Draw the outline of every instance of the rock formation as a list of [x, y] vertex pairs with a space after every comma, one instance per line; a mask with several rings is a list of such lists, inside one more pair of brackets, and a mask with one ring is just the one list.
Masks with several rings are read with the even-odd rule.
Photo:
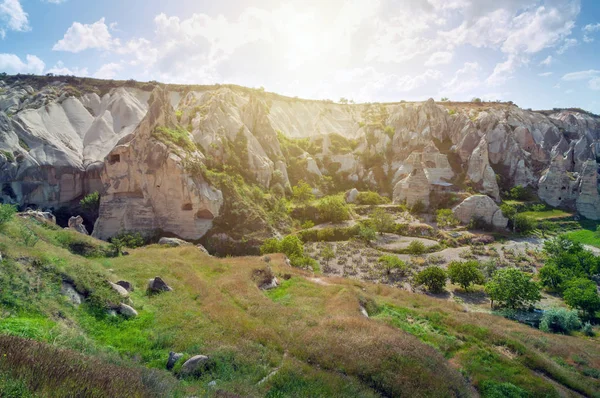
[[598, 191], [598, 163], [594, 160], [588, 160], [583, 165], [581, 175], [581, 180], [579, 186], [579, 193], [576, 202], [577, 211], [582, 215], [587, 218], [594, 220], [600, 219], [600, 195]]
[[413, 169], [409, 176], [397, 183], [394, 188], [393, 199], [395, 203], [406, 203], [407, 206], [411, 207], [420, 202], [427, 207], [429, 206], [430, 184], [421, 163], [413, 164]]
[[89, 235], [89, 234], [86, 228], [83, 223], [83, 218], [80, 216], [74, 216], [69, 218], [68, 223], [68, 228], [76, 231], [85, 235]]
[[508, 224], [508, 219], [504, 216], [496, 203], [487, 195], [475, 195], [470, 197], [469, 197], [452, 209], [453, 213], [460, 222], [464, 224], [468, 224], [475, 219], [479, 219], [488, 225], [498, 228], [506, 228]]

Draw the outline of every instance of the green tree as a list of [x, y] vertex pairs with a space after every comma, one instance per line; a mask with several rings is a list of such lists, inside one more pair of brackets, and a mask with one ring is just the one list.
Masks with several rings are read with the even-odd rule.
[[540, 290], [539, 286], [531, 280], [531, 276], [515, 268], [506, 268], [496, 271], [491, 279], [485, 286], [485, 291], [490, 296], [492, 308], [494, 305], [494, 301], [500, 305], [515, 309], [532, 305], [541, 299]]
[[531, 217], [521, 213], [518, 213], [514, 218], [514, 230], [522, 234], [528, 234], [532, 232], [536, 228], [537, 224], [535, 220]]
[[426, 248], [423, 242], [422, 242], [418, 240], [413, 240], [407, 247], [406, 251], [410, 254], [415, 255], [420, 255], [426, 252]]
[[600, 297], [598, 293], [596, 283], [586, 278], [575, 278], [568, 283], [563, 295], [566, 304], [573, 308], [578, 309], [584, 313], [590, 318], [594, 318], [596, 311], [600, 310]]
[[331, 246], [332, 245], [326, 244], [323, 248], [321, 252], [322, 257], [326, 263], [326, 265], [328, 265], [331, 259], [335, 258], [335, 252]]
[[288, 235], [282, 239], [280, 245], [280, 251], [290, 258], [295, 257], [304, 257], [304, 247], [302, 242], [298, 236], [294, 235]]
[[459, 261], [452, 261], [448, 267], [448, 275], [452, 283], [459, 284], [466, 292], [472, 284], [483, 284], [485, 280], [484, 276], [480, 269], [477, 261], [472, 260], [463, 262]]
[[395, 255], [384, 255], [379, 257], [378, 261], [382, 264], [385, 271], [388, 276], [395, 270], [399, 271], [401, 275], [404, 275], [407, 269], [407, 264]]
[[372, 228], [368, 226], [362, 225], [359, 227], [358, 234], [358, 238], [368, 244], [372, 241], [376, 239], [376, 231]]
[[337, 196], [328, 196], [321, 199], [317, 206], [321, 220], [326, 221], [330, 221], [336, 223], [350, 219], [350, 213], [349, 208], [347, 204], [341, 197]]
[[0, 228], [7, 223], [12, 220], [16, 212], [16, 207], [12, 205], [8, 204], [0, 204]]
[[292, 188], [293, 196], [294, 200], [300, 203], [307, 203], [313, 201], [315, 197], [312, 191], [312, 187], [307, 183], [301, 179], [297, 185]]
[[441, 102], [445, 102], [449, 101], [449, 98], [447, 97], [442, 97], [441, 100]]
[[385, 232], [390, 232], [393, 228], [395, 223], [392, 215], [388, 213], [385, 209], [379, 207], [374, 210], [370, 215], [370, 219], [375, 229], [381, 234]]
[[82, 209], [86, 212], [88, 217], [93, 221], [94, 221], [98, 218], [100, 202], [100, 196], [98, 192], [94, 192], [87, 195], [82, 199], [80, 201], [80, 205]]
[[560, 292], [563, 290], [565, 282], [569, 281], [573, 276], [572, 272], [568, 272], [568, 270], [562, 269], [556, 265], [552, 263], [548, 263], [540, 269], [539, 274], [541, 284], [549, 290], [556, 292]]
[[455, 216], [451, 209], [440, 209], [437, 211], [436, 220], [439, 228], [452, 227], [459, 225], [459, 220]]
[[264, 241], [260, 248], [260, 251], [262, 255], [266, 254], [282, 252], [281, 251], [280, 241], [276, 238], [269, 238]]
[[568, 333], [571, 331], [576, 330], [581, 328], [581, 322], [577, 313], [575, 310], [568, 310], [564, 308], [550, 308], [543, 313], [539, 328], [545, 332], [564, 333]]
[[443, 292], [446, 282], [448, 278], [447, 274], [445, 270], [441, 268], [436, 266], [432, 266], [425, 269], [417, 274], [415, 280], [418, 284], [426, 286], [429, 291], [436, 293]]
[[529, 196], [527, 189], [522, 186], [518, 185], [517, 185], [510, 190], [509, 194], [510, 198], [514, 199], [515, 200], [527, 200]]

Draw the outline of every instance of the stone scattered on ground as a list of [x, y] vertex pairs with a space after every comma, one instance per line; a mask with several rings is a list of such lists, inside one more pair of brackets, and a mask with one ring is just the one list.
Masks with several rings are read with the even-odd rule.
[[275, 277], [273, 277], [271, 281], [260, 286], [260, 289], [263, 290], [269, 290], [275, 288], [279, 286], [279, 282], [277, 278]]
[[150, 279], [149, 280], [147, 289], [149, 293], [154, 294], [158, 293], [171, 291], [173, 290], [170, 286], [166, 284], [163, 279], [157, 276], [157, 277]]
[[90, 235], [89, 234], [86, 228], [83, 223], [83, 219], [82, 217], [78, 215], [79, 216], [74, 216], [69, 218], [68, 223], [68, 228], [76, 231], [83, 234], [88, 235]]
[[128, 292], [132, 292], [134, 291], [134, 287], [133, 286], [130, 282], [121, 280], [116, 283], [116, 284], [127, 290]]
[[175, 364], [183, 357], [183, 353], [176, 353], [172, 351], [169, 354], [168, 361], [167, 359], [166, 369], [170, 371], [174, 368]]
[[129, 293], [127, 289], [122, 286], [119, 285], [109, 281], [109, 283], [112, 289], [116, 292], [122, 297], [125, 298], [129, 297]]
[[204, 355], [196, 355], [187, 360], [182, 366], [181, 373], [183, 376], [196, 375], [201, 374], [209, 360], [209, 357]]
[[67, 297], [71, 303], [72, 303], [76, 306], [78, 306], [83, 302], [84, 298], [84, 296], [79, 293], [72, 284], [67, 282], [63, 281], [61, 285], [61, 294]]
[[200, 250], [200, 251], [209, 256], [210, 256], [210, 253], [208, 251], [203, 245], [199, 244], [195, 246]]
[[158, 244], [163, 245], [167, 245], [173, 247], [177, 247], [186, 245], [190, 245], [192, 244], [182, 239], [166, 237], [161, 237], [158, 243]]
[[28, 210], [24, 212], [19, 214], [20, 216], [33, 218], [38, 221], [52, 224], [56, 224], [56, 219], [54, 215], [50, 212], [39, 211], [35, 210]]
[[355, 188], [353, 188], [345, 193], [345, 201], [348, 203], [356, 203], [357, 198], [359, 194], [359, 191]]
[[127, 318], [133, 318], [138, 316], [138, 312], [132, 307], [126, 304], [122, 303], [121, 303], [118, 308], [119, 313]]

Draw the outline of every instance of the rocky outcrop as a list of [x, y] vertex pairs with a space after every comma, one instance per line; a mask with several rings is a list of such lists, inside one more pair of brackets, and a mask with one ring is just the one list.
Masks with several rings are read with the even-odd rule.
[[181, 370], [181, 375], [186, 376], [198, 375], [202, 372], [209, 361], [209, 357], [204, 355], [195, 355], [189, 359], [182, 365]]
[[353, 188], [345, 193], [345, 201], [348, 203], [356, 203], [357, 197], [358, 199], [359, 191], [355, 188]]
[[427, 207], [429, 206], [430, 185], [427, 177], [420, 163], [413, 165], [413, 169], [409, 176], [397, 183], [394, 188], [393, 199], [395, 203], [406, 203], [407, 206], [411, 207], [420, 202]]
[[480, 220], [487, 224], [496, 228], [506, 228], [508, 224], [508, 219], [504, 216], [496, 203], [487, 195], [475, 195], [468, 198], [452, 209], [453, 213], [461, 223], [468, 224], [473, 220]]
[[174, 238], [163, 237], [159, 239], [158, 244], [163, 245], [165, 245], [173, 247], [176, 247], [190, 245], [192, 244], [182, 239]]
[[146, 233], [157, 230], [169, 232], [185, 239], [200, 239], [212, 226], [213, 219], [218, 216], [223, 200], [221, 192], [208, 184], [201, 174], [188, 171], [186, 164], [203, 162], [204, 157], [200, 152], [178, 147], [173, 144], [159, 141], [153, 133], [158, 127], [176, 128], [174, 113], [170, 103], [168, 92], [158, 88], [153, 93], [149, 112], [132, 134], [122, 139], [106, 158], [102, 175], [104, 188], [100, 203], [99, 217], [94, 228], [93, 236], [106, 239], [124, 230]]
[[69, 218], [68, 223], [68, 228], [76, 231], [85, 235], [89, 235], [88, 231], [83, 223], [83, 218], [80, 216], [74, 216]]
[[40, 222], [54, 224], [56, 224], [56, 218], [52, 213], [48, 212], [29, 210], [19, 214], [21, 215], [19, 216], [25, 217], [29, 217], [34, 219]]
[[573, 207], [576, 200], [579, 195], [580, 178], [579, 173], [572, 173], [573, 164], [572, 160], [573, 152], [571, 149], [566, 155], [560, 154], [555, 155], [551, 162], [549, 169], [543, 174], [539, 181], [538, 188], [538, 196], [549, 205], [555, 207]]
[[123, 303], [119, 304], [118, 309], [117, 309], [120, 314], [127, 318], [134, 318], [138, 316], [138, 312], [132, 307], [126, 304]]
[[589, 219], [596, 220], [600, 220], [600, 195], [598, 191], [598, 163], [594, 160], [589, 160], [583, 164], [581, 175], [581, 180], [579, 186], [579, 194], [576, 201], [576, 206], [578, 213]]

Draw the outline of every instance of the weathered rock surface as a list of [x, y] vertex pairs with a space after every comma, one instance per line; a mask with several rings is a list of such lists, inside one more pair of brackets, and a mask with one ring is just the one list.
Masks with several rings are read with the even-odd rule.
[[430, 184], [421, 164], [418, 163], [413, 165], [413, 169], [409, 176], [397, 183], [394, 188], [393, 197], [394, 202], [397, 203], [405, 202], [407, 206], [411, 207], [420, 202], [427, 207], [429, 206], [430, 198]]
[[167, 361], [166, 368], [168, 371], [172, 370], [178, 361], [183, 357], [183, 353], [176, 353], [172, 351], [170, 353], [169, 351], [169, 356]]
[[83, 223], [84, 221], [82, 217], [80, 216], [74, 216], [69, 218], [68, 223], [68, 228], [72, 229], [76, 231], [85, 235], [89, 235], [88, 231]]
[[174, 238], [163, 237], [159, 239], [158, 244], [165, 245], [173, 247], [183, 246], [187, 245], [191, 245], [192, 244], [182, 239]]
[[63, 281], [61, 285], [61, 294], [67, 297], [75, 306], [79, 306], [83, 301], [84, 300], [84, 296], [78, 292], [72, 284], [65, 281]]
[[134, 287], [133, 286], [130, 282], [121, 280], [116, 283], [119, 286], [123, 288], [128, 292], [132, 292], [134, 291]]
[[138, 312], [132, 307], [126, 304], [122, 303], [120, 305], [119, 303], [118, 311], [119, 313], [127, 318], [134, 318], [138, 316]]
[[110, 285], [113, 290], [118, 293], [121, 297], [125, 298], [129, 297], [129, 293], [127, 289], [123, 287], [118, 284], [112, 283], [114, 282], [109, 282]]
[[154, 294], [165, 292], [172, 291], [173, 289], [165, 283], [163, 279], [159, 277], [156, 277], [149, 280], [148, 283], [147, 289], [149, 293]]
[[56, 224], [56, 219], [54, 215], [52, 213], [48, 212], [38, 211], [32, 210], [28, 210], [20, 214], [21, 216], [34, 218], [38, 221], [52, 224]]
[[475, 195], [466, 199], [461, 203], [452, 209], [453, 213], [461, 223], [466, 224], [470, 223], [474, 219], [480, 219], [486, 223], [486, 224], [494, 226], [496, 228], [506, 228], [508, 223], [508, 219], [504, 217], [497, 204], [487, 195]]
[[357, 198], [359, 194], [359, 191], [355, 188], [353, 188], [345, 193], [345, 201], [348, 203], [356, 203]]
[[194, 375], [200, 375], [210, 360], [208, 356], [202, 355], [196, 355], [189, 359], [182, 365], [181, 370], [181, 374], [185, 376]]
[[579, 186], [579, 195], [576, 201], [576, 206], [579, 213], [589, 219], [596, 220], [600, 219], [600, 195], [598, 191], [598, 163], [594, 160], [589, 160], [584, 163], [581, 174], [581, 180]]

